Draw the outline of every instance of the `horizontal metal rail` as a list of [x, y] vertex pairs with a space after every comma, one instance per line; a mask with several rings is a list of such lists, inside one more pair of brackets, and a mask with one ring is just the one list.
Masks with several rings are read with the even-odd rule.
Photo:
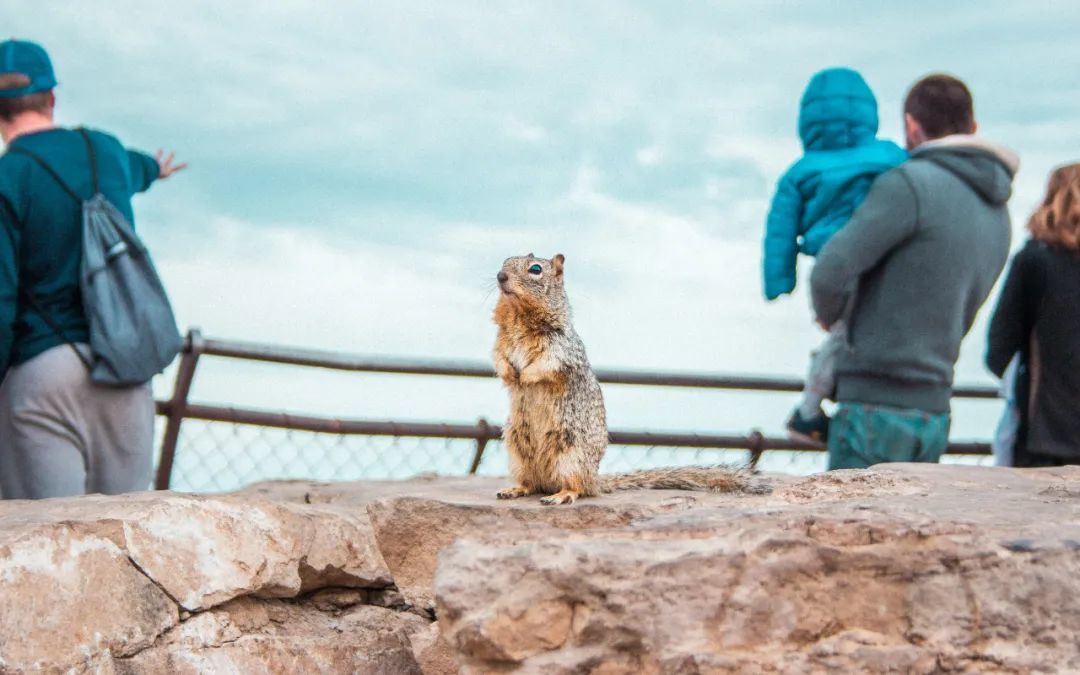
[[[162, 445], [156, 488], [168, 489], [182, 420], [190, 419], [344, 435], [398, 436], [472, 440], [477, 442], [469, 473], [478, 470], [486, 443], [501, 437], [502, 428], [481, 419], [477, 424], [409, 422], [332, 418], [235, 407], [189, 403], [188, 395], [200, 356], [212, 356], [260, 362], [358, 372], [455, 377], [492, 378], [496, 375], [488, 363], [450, 360], [413, 360], [360, 356], [239, 341], [206, 339], [195, 329], [188, 334], [173, 397], [156, 403], [158, 414], [166, 417], [168, 424]], [[767, 451], [823, 451], [823, 446], [767, 436], [755, 431], [746, 435], [610, 430], [610, 442], [615, 445], [731, 449], [749, 450], [752, 466]], [[698, 388], [767, 392], [800, 392], [803, 385], [799, 379], [785, 378], [598, 369], [597, 378], [605, 384]], [[947, 449], [950, 454], [990, 455], [989, 443], [974, 441], [952, 442]], [[989, 399], [998, 397], [996, 389], [984, 386], [955, 387], [954, 398]]]
[[[481, 420], [476, 424], [379, 421], [320, 417], [244, 408], [195, 404], [188, 404], [185, 413], [185, 418], [206, 421], [251, 425], [282, 429], [334, 434], [441, 438], [445, 439], [496, 440], [502, 437], [502, 427]], [[682, 432], [658, 432], [611, 430], [609, 434], [610, 443], [617, 445], [762, 450], [821, 451], [822, 445], [762, 436], [759, 432], [744, 436], [690, 433]], [[951, 444], [950, 452], [962, 454], [989, 454], [988, 444], [971, 441]]]
[[[318, 350], [292, 348], [240, 341], [205, 339], [201, 353], [205, 355], [263, 362], [359, 372], [458, 377], [489, 378], [496, 377], [493, 368], [484, 362], [457, 360], [409, 360], [397, 358], [358, 356]], [[594, 370], [600, 382], [610, 384], [720, 389], [768, 392], [801, 392], [804, 383], [799, 378], [787, 378], [689, 373], [674, 371], [642, 371], [600, 368]], [[990, 399], [999, 397], [997, 389], [986, 386], [972, 385], [955, 387], [952, 396], [959, 398]]]

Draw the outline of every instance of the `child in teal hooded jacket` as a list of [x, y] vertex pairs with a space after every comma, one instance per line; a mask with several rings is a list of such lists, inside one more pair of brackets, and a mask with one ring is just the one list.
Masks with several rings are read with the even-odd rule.
[[[798, 127], [804, 153], [781, 178], [771, 205], [766, 225], [763, 265], [765, 295], [769, 301], [794, 290], [796, 283], [796, 265], [799, 252], [815, 257], [831, 236], [844, 226], [866, 195], [875, 178], [906, 160], [908, 154], [893, 142], [876, 138], [878, 123], [877, 102], [870, 88], [856, 71], [845, 68], [830, 68], [814, 74], [801, 99]], [[823, 442], [828, 421], [821, 411], [821, 401], [833, 393], [835, 352], [846, 343], [846, 329], [841, 322], [814, 356], [802, 403], [789, 420], [788, 428], [792, 435]]]

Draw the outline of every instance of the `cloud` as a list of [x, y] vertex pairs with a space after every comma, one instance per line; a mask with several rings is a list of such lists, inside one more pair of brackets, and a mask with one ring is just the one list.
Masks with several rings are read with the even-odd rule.
[[651, 146], [639, 148], [635, 154], [638, 163], [646, 167], [654, 166], [660, 163], [663, 159], [663, 151], [659, 146]]

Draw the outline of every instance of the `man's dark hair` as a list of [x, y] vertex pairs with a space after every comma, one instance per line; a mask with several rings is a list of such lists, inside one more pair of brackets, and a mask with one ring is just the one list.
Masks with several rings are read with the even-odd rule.
[[952, 76], [941, 74], [934, 74], [923, 78], [914, 84], [908, 92], [904, 105], [904, 112], [911, 115], [921, 126], [928, 139], [934, 139], [953, 134], [971, 134], [974, 130], [974, 118], [972, 97], [966, 85], [960, 80]]
[[[43, 113], [47, 113], [50, 105], [50, 91], [43, 91], [16, 97], [0, 97], [0, 119], [10, 122], [15, 116], [23, 112], [32, 111]], [[2, 73], [0, 77], [0, 90], [7, 89], [17, 89], [30, 85], [30, 80], [26, 76], [18, 73]]]

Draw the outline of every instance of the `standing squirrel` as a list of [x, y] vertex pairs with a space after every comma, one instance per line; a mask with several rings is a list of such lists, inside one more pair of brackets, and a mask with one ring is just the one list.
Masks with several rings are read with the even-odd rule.
[[564, 256], [560, 254], [549, 260], [530, 255], [507, 258], [497, 276], [500, 294], [493, 317], [498, 329], [493, 356], [496, 373], [509, 389], [511, 400], [510, 416], [503, 433], [517, 485], [497, 492], [498, 499], [513, 499], [537, 493], [549, 495], [540, 500], [544, 505], [571, 504], [579, 497], [627, 489], [681, 489], [719, 491], [757, 490], [749, 485], [747, 472], [723, 467], [654, 469], [599, 477], [599, 465], [609, 441], [602, 391], [587, 359], [584, 345], [571, 324], [569, 306], [564, 287]]

